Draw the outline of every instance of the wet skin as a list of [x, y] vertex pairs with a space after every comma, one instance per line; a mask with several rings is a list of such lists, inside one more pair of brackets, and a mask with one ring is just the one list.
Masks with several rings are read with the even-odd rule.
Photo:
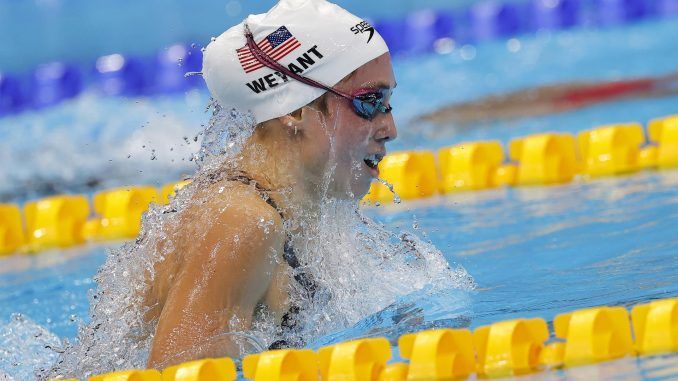
[[[290, 269], [282, 257], [286, 234], [280, 214], [263, 200], [255, 188], [237, 182], [223, 180], [195, 190], [192, 202], [179, 212], [178, 222], [162, 227], [167, 238], [156, 249], [166, 252], [166, 259], [155, 264], [155, 275], [149, 278], [150, 287], [143, 297], [148, 310], [145, 317], [148, 324], [157, 324], [148, 362], [148, 367], [159, 368], [194, 359], [208, 357], [239, 356], [238, 350], [232, 341], [222, 333], [250, 329], [257, 310], [263, 308], [271, 312], [278, 322], [289, 306]], [[294, 221], [315, 210], [323, 197], [358, 200], [368, 191], [370, 183], [379, 171], [367, 165], [365, 157], [386, 154], [385, 143], [395, 138], [397, 133], [392, 115], [379, 113], [371, 122], [356, 115], [349, 100], [328, 93], [325, 97], [326, 110], [321, 110], [317, 101], [288, 115], [260, 124], [243, 150], [240, 161], [225, 166], [230, 170], [236, 169], [245, 172], [263, 186], [273, 190], [270, 194], [287, 220]], [[384, 54], [359, 68], [334, 87], [348, 93], [382, 87], [396, 87], [389, 54]]]

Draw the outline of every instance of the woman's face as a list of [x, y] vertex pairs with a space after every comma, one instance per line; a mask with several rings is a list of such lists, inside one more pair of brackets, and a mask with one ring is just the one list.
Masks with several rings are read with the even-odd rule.
[[[376, 164], [386, 153], [385, 143], [396, 138], [397, 132], [392, 114], [378, 112], [372, 120], [366, 120], [355, 113], [351, 101], [332, 94], [327, 94], [327, 112], [323, 113], [311, 106], [303, 108], [305, 136], [300, 148], [305, 165], [306, 175], [316, 179], [320, 184], [329, 184], [329, 196], [341, 198], [360, 198], [367, 193], [372, 180], [378, 177], [379, 173]], [[391, 63], [390, 55], [386, 53], [362, 66], [334, 87], [345, 93], [354, 94], [360, 91], [376, 90], [382, 88], [394, 88], [396, 85]]]

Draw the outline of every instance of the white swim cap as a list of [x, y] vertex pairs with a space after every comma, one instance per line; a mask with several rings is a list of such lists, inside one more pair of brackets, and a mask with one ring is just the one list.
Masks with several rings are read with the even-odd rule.
[[302, 83], [264, 66], [255, 59], [246, 47], [245, 24], [249, 27], [259, 48], [292, 72], [303, 75], [328, 86], [333, 86], [346, 76], [361, 66], [387, 52], [388, 48], [380, 35], [366, 22], [336, 5], [323, 0], [282, 0], [265, 14], [250, 15], [241, 23], [227, 30], [208, 45], [203, 56], [203, 76], [213, 97], [224, 107], [232, 107], [252, 112], [259, 123], [288, 114], [308, 104], [322, 95], [325, 90]]

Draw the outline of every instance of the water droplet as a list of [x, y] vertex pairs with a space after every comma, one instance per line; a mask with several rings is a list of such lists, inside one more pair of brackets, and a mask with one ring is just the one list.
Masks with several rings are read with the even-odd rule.
[[393, 201], [395, 204], [399, 204], [401, 203], [401, 199], [398, 194], [394, 191], [394, 189], [393, 185], [384, 180], [380, 178], [378, 178], [377, 181], [378, 181], [388, 188], [389, 190], [393, 195], [394, 196]]
[[461, 48], [460, 53], [460, 55], [463, 60], [473, 60], [476, 56], [476, 49], [474, 46], [470, 45], [465, 45]]
[[522, 46], [521, 41], [515, 38], [512, 38], [507, 41], [507, 47], [508, 51], [512, 53], [516, 53], [521, 50]]

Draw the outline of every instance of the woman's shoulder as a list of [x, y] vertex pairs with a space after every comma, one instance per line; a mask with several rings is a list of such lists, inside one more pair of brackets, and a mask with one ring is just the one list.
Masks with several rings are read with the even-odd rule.
[[192, 225], [196, 228], [205, 231], [217, 230], [223, 234], [230, 233], [242, 235], [248, 234], [253, 235], [252, 239], [271, 240], [278, 240], [284, 237], [283, 221], [279, 213], [273, 206], [266, 202], [263, 196], [254, 187], [230, 181], [221, 181], [212, 184], [196, 192], [193, 200], [186, 211], [184, 223]]

